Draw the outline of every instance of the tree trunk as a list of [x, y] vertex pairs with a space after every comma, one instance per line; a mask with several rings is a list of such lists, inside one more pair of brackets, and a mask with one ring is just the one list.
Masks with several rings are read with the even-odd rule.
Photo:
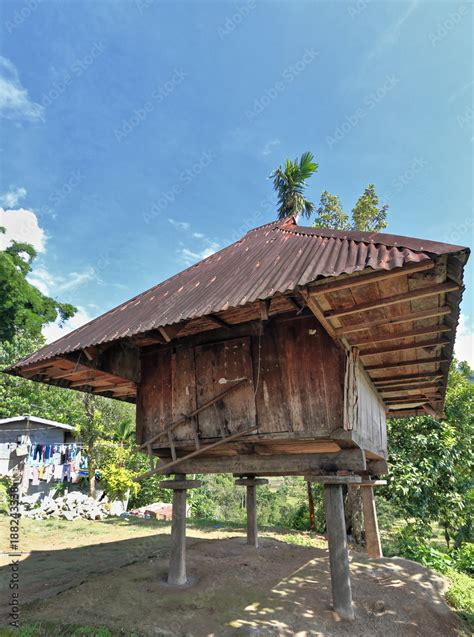
[[365, 544], [364, 528], [362, 508], [362, 500], [360, 492], [360, 488], [349, 486], [347, 491], [346, 512], [346, 524], [347, 534], [352, 536], [355, 543], [360, 546], [364, 546]]
[[310, 531], [316, 531], [315, 515], [314, 498], [312, 486], [311, 482], [307, 482], [308, 504], [309, 511]]
[[96, 495], [96, 486], [95, 469], [95, 465], [93, 461], [93, 448], [88, 448], [89, 463], [88, 468], [89, 466], [89, 496], [95, 499]]

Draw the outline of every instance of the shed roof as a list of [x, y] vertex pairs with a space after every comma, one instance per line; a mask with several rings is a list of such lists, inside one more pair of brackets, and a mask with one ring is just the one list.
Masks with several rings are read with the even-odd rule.
[[13, 423], [22, 422], [22, 421], [39, 424], [45, 425], [56, 428], [69, 431], [74, 431], [75, 428], [73, 426], [63, 423], [39, 417], [33, 416], [21, 415], [0, 419], [0, 426]]
[[461, 246], [389, 234], [354, 231], [336, 231], [320, 228], [310, 228], [297, 225], [293, 217], [252, 229], [236, 242], [100, 316], [12, 366], [11, 371], [39, 362], [94, 346], [145, 333], [151, 330], [245, 305], [254, 301], [270, 299], [278, 293], [286, 294], [319, 279], [360, 272], [367, 269], [388, 271], [443, 255], [463, 253], [467, 256], [469, 250]]

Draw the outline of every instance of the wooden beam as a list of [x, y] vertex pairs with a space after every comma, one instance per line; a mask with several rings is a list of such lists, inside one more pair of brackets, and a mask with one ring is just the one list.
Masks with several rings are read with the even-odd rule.
[[174, 467], [183, 462], [189, 460], [210, 450], [228, 443], [251, 433], [255, 431], [258, 427], [258, 425], [254, 425], [254, 426], [221, 439], [211, 444], [204, 446], [202, 446], [184, 457], [179, 458], [167, 463], [136, 477], [134, 480], [139, 481], [154, 475], [165, 471], [168, 472]]
[[436, 419], [437, 417], [435, 410], [429, 405], [427, 404], [423, 404], [425, 405], [422, 405], [423, 410], [431, 417]]
[[450, 343], [449, 339], [427, 340], [429, 341], [415, 343], [406, 345], [394, 345], [359, 351], [360, 356], [368, 356], [391, 353], [395, 352], [428, 348], [444, 346]]
[[425, 389], [429, 389], [438, 390], [437, 383], [439, 381], [433, 381], [429, 382], [424, 382], [422, 383], [418, 382], [412, 383], [405, 385], [397, 385], [377, 387], [377, 390], [383, 394], [400, 391], [410, 391], [410, 389], [414, 389], [418, 390]]
[[389, 406], [393, 405], [404, 404], [419, 403], [437, 401], [441, 400], [441, 396], [439, 395], [428, 396], [424, 395], [396, 398], [385, 399], [385, 404]]
[[157, 328], [159, 332], [165, 341], [167, 343], [171, 342], [178, 334], [182, 330], [184, 326], [181, 322], [180, 324], [176, 324], [164, 326], [161, 326]]
[[418, 289], [384, 298], [381, 298], [376, 301], [355, 305], [349, 308], [331, 310], [324, 313], [325, 319], [334, 319], [356, 313], [369, 311], [383, 307], [403, 303], [428, 297], [447, 293], [459, 290], [461, 286], [453, 281]]
[[388, 363], [373, 365], [365, 366], [366, 371], [374, 371], [388, 369], [398, 368], [419, 365], [437, 364], [447, 362], [451, 362], [449, 358], [440, 358], [429, 358], [413, 360], [405, 361], [399, 361], [395, 363]]
[[359, 347], [360, 345], [371, 344], [382, 342], [386, 342], [408, 338], [422, 336], [451, 331], [451, 328], [444, 324], [442, 325], [436, 325], [397, 333], [383, 334], [378, 334], [376, 333], [367, 338], [361, 339], [354, 342], [351, 341], [351, 346], [355, 346]]
[[418, 374], [413, 374], [396, 376], [378, 377], [372, 379], [372, 382], [376, 385], [383, 383], [396, 383], [407, 382], [415, 380], [424, 380], [428, 378], [436, 379], [440, 379], [444, 378], [443, 373], [439, 372], [422, 372]]
[[325, 317], [325, 315], [323, 311], [317, 302], [316, 298], [311, 297], [310, 293], [305, 289], [301, 289], [300, 291], [307, 305], [317, 319], [332, 338], [336, 339], [336, 333], [335, 329], [331, 324]]
[[331, 282], [323, 283], [310, 288], [311, 294], [319, 295], [338, 291], [357, 286], [370, 284], [389, 279], [418, 272], [426, 271], [432, 269], [435, 265], [434, 261], [429, 260], [425, 262], [413, 264], [409, 264], [405, 266], [388, 271], [371, 272], [360, 274]]
[[323, 488], [325, 506], [328, 548], [329, 552], [333, 603], [334, 610], [342, 620], [351, 620], [355, 617], [353, 610], [349, 562], [346, 531], [342, 485], [338, 484], [325, 484]]
[[87, 359], [90, 361], [94, 360], [97, 356], [98, 352], [97, 348], [93, 346], [89, 347], [87, 347], [82, 350]]
[[227, 329], [231, 329], [231, 325], [227, 322], [218, 316], [214, 314], [211, 314], [206, 317], [207, 318], [213, 322], [216, 326], [221, 327]]
[[357, 322], [356, 324], [334, 329], [335, 336], [340, 337], [347, 334], [377, 327], [394, 325], [441, 316], [447, 315], [451, 313], [451, 308], [448, 306], [443, 306], [425, 310], [417, 311], [396, 317], [392, 317], [365, 322]]
[[403, 409], [399, 410], [390, 408], [386, 415], [389, 418], [396, 418], [410, 416], [416, 416], [425, 415], [423, 405], [421, 409]]
[[269, 318], [270, 301], [268, 300], [260, 300], [259, 303], [261, 320], [266, 322]]
[[[336, 471], [340, 470], [359, 471], [365, 471], [367, 466], [364, 453], [359, 449], [344, 449], [336, 453], [318, 454], [300, 454], [260, 455], [256, 453], [242, 454], [235, 456], [198, 457], [190, 459], [186, 458], [179, 464], [179, 470], [186, 473], [236, 473], [244, 475], [302, 475], [319, 471]], [[164, 473], [174, 473], [171, 468]]]

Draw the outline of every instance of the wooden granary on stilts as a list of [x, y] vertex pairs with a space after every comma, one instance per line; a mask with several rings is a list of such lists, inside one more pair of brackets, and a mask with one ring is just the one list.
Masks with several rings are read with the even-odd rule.
[[255, 491], [265, 476], [298, 475], [324, 484], [334, 609], [345, 619], [353, 615], [343, 507], [342, 485], [362, 488], [369, 555], [381, 555], [373, 495], [374, 477], [387, 473], [386, 418], [428, 414], [441, 418], [462, 292], [462, 274], [470, 250], [463, 247], [386, 234], [306, 228], [289, 218], [248, 231], [240, 240], [103, 315], [11, 367], [7, 372], [31, 379], [133, 402], [137, 405], [137, 443], [150, 458], [149, 475], [159, 473], [175, 476], [164, 485], [174, 490], [172, 537], [169, 582], [176, 585], [186, 583], [185, 552], [186, 489], [199, 486], [199, 480], [187, 480], [186, 474], [229, 472], [247, 489], [248, 543], [257, 546]]

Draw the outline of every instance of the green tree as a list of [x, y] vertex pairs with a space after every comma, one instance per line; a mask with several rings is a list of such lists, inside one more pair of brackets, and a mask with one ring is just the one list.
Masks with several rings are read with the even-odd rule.
[[59, 318], [62, 323], [75, 314], [76, 310], [72, 305], [59, 302], [43, 294], [27, 280], [27, 276], [31, 270], [32, 263], [36, 256], [36, 250], [30, 244], [13, 241], [5, 250], [0, 251], [0, 341], [11, 340], [17, 331], [23, 330], [33, 336], [39, 336], [44, 325]]
[[[22, 415], [33, 415], [54, 420], [72, 425], [84, 416], [84, 406], [79, 393], [67, 389], [44, 384], [5, 374], [0, 374], [0, 418]], [[20, 330], [11, 340], [0, 342], [0, 369], [3, 369], [38, 349], [44, 345], [44, 339], [40, 336], [31, 336]]]
[[414, 518], [419, 528], [424, 527], [429, 534], [431, 522], [437, 522], [442, 526], [447, 546], [453, 539], [457, 546], [464, 540], [472, 541], [472, 522], [474, 453], [472, 447], [472, 439], [474, 431], [474, 386], [470, 380], [471, 371], [466, 364], [457, 367], [454, 362], [450, 371], [445, 405], [446, 418], [439, 421], [427, 416], [388, 421], [388, 429], [390, 444], [390, 470], [389, 483], [385, 491], [386, 497], [394, 503], [407, 521]]
[[96, 471], [100, 464], [100, 442], [104, 437], [106, 430], [102, 418], [102, 414], [98, 410], [94, 409], [93, 403], [86, 399], [90, 396], [85, 394], [85, 405], [86, 417], [76, 424], [76, 433], [79, 441], [83, 443], [88, 459], [89, 485], [89, 495], [94, 498], [96, 494]]
[[315, 207], [313, 203], [305, 198], [304, 193], [306, 186], [306, 181], [318, 170], [318, 164], [314, 162], [314, 158], [313, 154], [309, 152], [304, 152], [298, 161], [298, 157], [293, 161], [286, 159], [284, 165], [277, 168], [270, 176], [273, 180], [273, 185], [278, 197], [278, 218], [281, 219], [291, 215], [297, 216], [301, 214], [309, 218], [314, 211]]
[[350, 230], [349, 216], [343, 211], [339, 197], [327, 191], [324, 191], [321, 196], [319, 205], [316, 212], [316, 217], [313, 226], [316, 227], [327, 228], [337, 230]]
[[375, 186], [370, 183], [356, 203], [352, 211], [353, 229], [364, 231], [380, 232], [387, 227], [387, 218], [388, 204], [380, 204], [378, 196], [375, 191]]

